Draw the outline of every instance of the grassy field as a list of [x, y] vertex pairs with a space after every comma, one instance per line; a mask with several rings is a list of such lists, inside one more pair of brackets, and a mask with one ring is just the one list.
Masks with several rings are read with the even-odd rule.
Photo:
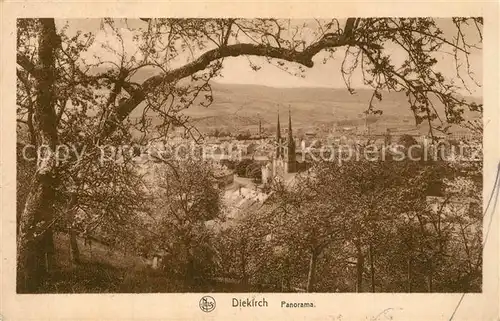
[[[40, 292], [45, 293], [167, 293], [190, 292], [235, 292], [248, 291], [250, 287], [242, 285], [238, 282], [216, 279], [210, 279], [204, 280], [194, 279], [187, 289], [182, 280], [168, 277], [162, 269], [154, 270], [142, 258], [111, 249], [104, 245], [94, 241], [91, 246], [84, 244], [84, 240], [80, 238], [77, 240], [79, 245], [81, 264], [72, 263], [68, 234], [58, 233], [55, 236], [56, 258], [56, 267], [44, 284]], [[255, 291], [267, 289], [255, 286]]]
[[81, 264], [72, 263], [70, 246], [68, 234], [58, 233], [55, 236], [55, 255], [56, 267], [43, 287], [42, 292], [49, 293], [134, 293], [167, 292], [178, 292], [182, 284], [178, 281], [167, 278], [161, 271], [151, 269], [143, 258], [112, 249], [105, 245], [95, 241], [90, 245], [86, 244], [82, 238], [77, 239], [80, 252]]
[[[126, 254], [121, 251], [111, 248], [99, 242], [92, 241], [90, 245], [85, 243], [83, 238], [78, 237], [77, 240], [80, 253], [80, 258], [82, 262], [89, 262], [107, 265], [122, 269], [142, 268], [146, 266], [146, 262], [143, 258]], [[71, 252], [68, 234], [62, 233], [56, 233], [55, 237], [56, 257], [56, 261], [61, 269], [72, 268]]]

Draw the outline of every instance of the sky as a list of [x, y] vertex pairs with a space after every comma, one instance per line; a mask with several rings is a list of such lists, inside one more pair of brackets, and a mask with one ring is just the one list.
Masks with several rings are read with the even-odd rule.
[[[222, 75], [214, 80], [218, 82], [233, 84], [250, 84], [277, 87], [322, 87], [345, 88], [345, 84], [340, 71], [343, 58], [343, 50], [339, 50], [334, 57], [323, 64], [323, 58], [325, 54], [320, 53], [314, 58], [315, 66], [311, 68], [306, 68], [303, 78], [292, 75], [267, 62], [265, 58], [259, 57], [233, 57], [225, 59]], [[114, 55], [104, 53], [100, 46], [103, 42], [118, 46], [110, 32], [104, 32], [100, 27], [101, 19], [74, 19], [68, 21], [69, 25], [68, 32], [73, 33], [79, 30], [86, 32], [90, 31], [96, 34], [96, 41], [88, 54], [87, 61], [93, 54], [97, 54], [104, 59], [115, 59]], [[133, 34], [126, 27], [145, 27], [146, 23], [136, 19], [128, 19], [126, 24], [121, 20], [119, 25], [125, 41], [125, 46], [130, 54], [135, 52], [135, 45], [132, 39]], [[456, 77], [455, 60], [451, 55], [436, 53], [438, 63], [436, 67], [446, 78], [451, 79]], [[469, 57], [471, 69], [474, 73], [475, 80], [480, 84], [482, 83], [482, 69], [483, 63], [481, 50], [473, 50]], [[464, 95], [482, 96], [481, 88], [476, 85], [474, 81], [466, 77], [465, 81], [471, 93], [464, 89], [459, 92]], [[455, 31], [450, 18], [437, 20], [445, 36], [454, 35]], [[390, 46], [385, 47], [391, 54], [391, 58], [395, 61], [402, 61], [402, 51]], [[352, 79], [352, 87], [357, 88], [364, 88], [359, 71]], [[291, 24], [312, 26], [315, 24], [314, 20], [294, 20]], [[248, 60], [262, 68], [257, 71], [253, 71]], [[305, 39], [312, 37], [307, 32], [309, 28], [305, 28]], [[56, 21], [57, 26], [61, 28], [65, 21]], [[289, 63], [292, 71], [297, 65]], [[469, 38], [473, 41], [478, 39]]]

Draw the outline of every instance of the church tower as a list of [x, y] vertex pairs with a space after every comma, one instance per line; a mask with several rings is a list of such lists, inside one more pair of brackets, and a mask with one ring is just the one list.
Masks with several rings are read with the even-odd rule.
[[278, 159], [283, 158], [284, 156], [284, 148], [282, 143], [281, 132], [279, 115], [279, 111], [278, 109], [277, 124], [277, 131], [276, 142], [277, 146], [276, 149], [276, 153], [275, 158]]
[[288, 173], [292, 173], [296, 172], [296, 147], [295, 142], [293, 138], [292, 127], [291, 115], [290, 108], [289, 109], [289, 120], [288, 129], [287, 150], [287, 171]]

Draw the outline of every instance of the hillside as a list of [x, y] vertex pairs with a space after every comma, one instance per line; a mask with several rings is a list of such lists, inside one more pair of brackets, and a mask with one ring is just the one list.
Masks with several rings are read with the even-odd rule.
[[[279, 107], [282, 124], [286, 124], [287, 111], [289, 107], [292, 114], [294, 128], [312, 129], [323, 125], [328, 127], [336, 123], [341, 126], [364, 126], [365, 116], [363, 112], [367, 109], [372, 93], [369, 89], [358, 89], [352, 96], [347, 90], [330, 88], [278, 88], [250, 85], [232, 85], [213, 83], [213, 90], [214, 101], [209, 108], [195, 106], [183, 112], [191, 117], [199, 129], [218, 128], [224, 128], [232, 131], [246, 129], [257, 130], [259, 119], [261, 119], [263, 128], [274, 129]], [[385, 93], [381, 102], [377, 102], [376, 107], [384, 112], [381, 116], [372, 116], [373, 127], [382, 130], [386, 128], [416, 129], [414, 118], [403, 93]], [[469, 113], [465, 116], [469, 119], [479, 117], [479, 114]], [[427, 124], [422, 124], [418, 129], [422, 132], [427, 132]], [[474, 99], [478, 104], [481, 100]]]
[[[214, 103], [208, 108], [196, 107], [186, 111], [201, 127], [217, 125], [220, 123], [235, 127], [256, 127], [260, 116], [264, 127], [269, 126], [274, 128], [279, 107], [282, 122], [286, 123], [287, 113], [289, 107], [293, 118], [293, 124], [295, 128], [313, 128], [323, 125], [330, 125], [337, 122], [353, 125], [362, 125], [364, 121], [364, 114], [371, 96], [371, 92], [367, 90], [359, 90], [352, 96], [347, 90], [324, 88], [277, 88], [249, 85], [225, 85], [214, 83], [213, 87]], [[379, 104], [384, 113], [381, 119], [387, 122], [401, 122], [413, 119], [410, 109], [406, 107], [404, 95], [390, 94]]]
[[[357, 89], [354, 94], [350, 94], [346, 88], [305, 87], [301, 88], [282, 88], [252, 85], [225, 84], [213, 82], [212, 87], [214, 102], [207, 108], [196, 104], [182, 112], [190, 116], [193, 122], [201, 131], [217, 128], [234, 131], [250, 129], [257, 130], [260, 118], [263, 128], [270, 130], [275, 128], [278, 109], [285, 125], [289, 107], [292, 114], [294, 128], [312, 129], [322, 125], [329, 126], [335, 123], [341, 126], [363, 126], [365, 121], [363, 112], [367, 109], [373, 92], [368, 89]], [[381, 116], [373, 116], [376, 127], [384, 130], [388, 127], [395, 128], [416, 129], [413, 115], [408, 105], [407, 98], [404, 93], [385, 92], [381, 102], [374, 100], [375, 107], [383, 111]], [[133, 76], [133, 81], [141, 82], [154, 74], [152, 70], [144, 69]], [[142, 115], [142, 108], [137, 108], [130, 116], [135, 117]], [[480, 117], [477, 113], [467, 112], [466, 119]], [[437, 107], [444, 119], [444, 109], [436, 102]], [[480, 98], [470, 97], [470, 101], [481, 102]], [[418, 129], [424, 132], [428, 132], [425, 124]], [[156, 119], [152, 123], [160, 123]]]

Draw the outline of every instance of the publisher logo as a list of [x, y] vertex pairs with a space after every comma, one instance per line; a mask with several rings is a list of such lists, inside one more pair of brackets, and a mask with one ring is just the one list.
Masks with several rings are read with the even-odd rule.
[[210, 312], [214, 310], [216, 306], [216, 303], [214, 298], [210, 296], [205, 296], [203, 297], [202, 297], [199, 303], [200, 309], [205, 312]]

